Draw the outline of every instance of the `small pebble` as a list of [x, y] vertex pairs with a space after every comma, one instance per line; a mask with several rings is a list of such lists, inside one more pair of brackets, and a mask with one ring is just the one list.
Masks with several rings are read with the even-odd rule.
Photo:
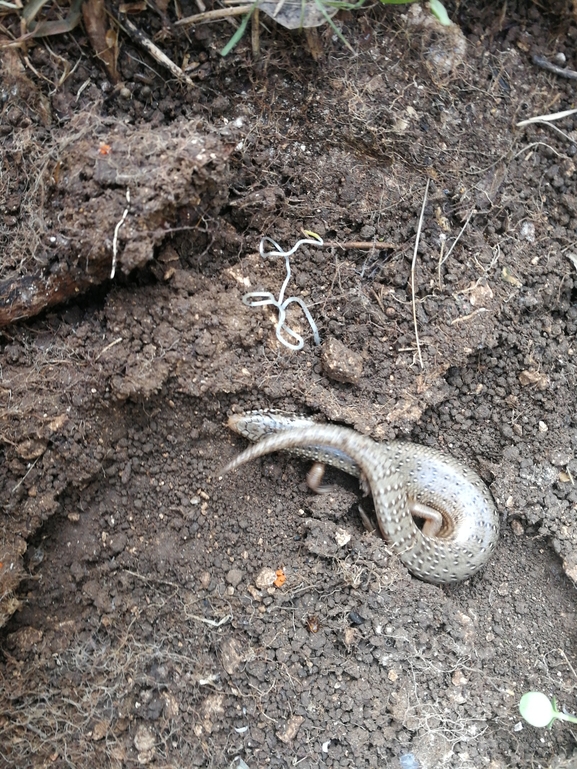
[[98, 721], [94, 726], [92, 730], [92, 741], [98, 741], [104, 738], [109, 728], [109, 723], [105, 721]]
[[351, 646], [356, 640], [358, 635], [358, 631], [354, 628], [350, 627], [346, 627], [343, 634], [343, 639], [346, 646]]
[[573, 459], [573, 455], [569, 452], [561, 449], [555, 449], [550, 452], [549, 456], [549, 460], [554, 466], [559, 467], [564, 467], [568, 465], [571, 461]]
[[360, 354], [349, 349], [339, 340], [335, 338], [329, 338], [324, 343], [321, 357], [323, 370], [328, 377], [339, 382], [354, 384], [358, 383], [363, 373], [363, 359]]
[[255, 584], [258, 589], [264, 589], [272, 586], [277, 578], [276, 571], [272, 569], [265, 567], [260, 571], [255, 580]]
[[117, 555], [121, 553], [125, 548], [127, 543], [127, 534], [121, 532], [113, 535], [108, 541], [108, 546], [113, 554]]
[[154, 746], [155, 742], [155, 738], [151, 731], [145, 726], [141, 724], [137, 729], [134, 739], [134, 745], [139, 752], [146, 750], [148, 750]]
[[277, 739], [288, 745], [295, 737], [301, 725], [305, 720], [303, 716], [292, 715], [288, 720], [276, 733]]
[[451, 678], [452, 684], [455, 686], [462, 686], [467, 683], [467, 679], [461, 670], [456, 670], [453, 674]]
[[41, 547], [33, 548], [35, 547], [29, 547], [27, 552], [29, 557], [29, 563], [31, 567], [39, 566], [43, 561], [45, 556], [44, 551]]
[[228, 571], [226, 577], [226, 581], [234, 587], [237, 587], [244, 577], [243, 572], [239, 569], [232, 569]]
[[533, 243], [535, 240], [535, 227], [534, 223], [529, 221], [524, 221], [521, 225], [519, 233], [519, 238], [528, 242]]
[[524, 529], [522, 525], [519, 520], [515, 519], [511, 521], [511, 528], [513, 532], [516, 536], [520, 536], [524, 534]]

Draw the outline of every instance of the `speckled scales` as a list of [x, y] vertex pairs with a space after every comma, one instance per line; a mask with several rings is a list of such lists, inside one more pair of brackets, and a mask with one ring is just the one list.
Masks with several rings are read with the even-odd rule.
[[[489, 491], [477, 474], [452, 458], [430, 448], [410, 443], [396, 442], [380, 444], [347, 428], [317, 423], [305, 417], [295, 417], [267, 412], [256, 412], [233, 416], [229, 422], [230, 427], [257, 443], [238, 456], [223, 471], [231, 470], [252, 459], [277, 450], [287, 450], [340, 468], [356, 476], [363, 475], [370, 485], [380, 529], [390, 546], [412, 573], [423, 580], [438, 584], [456, 582], [470, 577], [485, 565], [497, 543], [499, 530], [497, 513]], [[414, 522], [410, 509], [410, 502], [417, 502], [440, 511], [444, 522], [440, 534], [435, 537], [425, 536]]]

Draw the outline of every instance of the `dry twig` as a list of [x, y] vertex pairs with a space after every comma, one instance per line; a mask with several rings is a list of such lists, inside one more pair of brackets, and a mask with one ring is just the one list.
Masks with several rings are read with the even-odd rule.
[[538, 66], [556, 75], [570, 79], [577, 80], [577, 71], [560, 67], [550, 62], [543, 56], [536, 54], [532, 56], [532, 61]]
[[421, 369], [424, 368], [418, 331], [418, 327], [416, 314], [415, 277], [415, 272], [417, 255], [420, 238], [430, 182], [429, 177], [425, 190], [421, 212], [419, 220], [411, 268], [411, 281], [412, 307], [415, 336], [418, 356]]
[[577, 109], [568, 109], [560, 112], [536, 116], [520, 121], [515, 125], [518, 127], [522, 127], [534, 123], [550, 122], [551, 121], [559, 120], [577, 113]]
[[244, 4], [234, 8], [227, 8], [208, 11], [184, 18], [175, 22], [175, 26], [190, 26], [199, 24], [204, 22], [222, 19], [235, 16], [243, 15], [247, 13], [253, 8], [253, 4]]
[[170, 59], [124, 15], [120, 23], [122, 27], [133, 40], [135, 42], [142, 47], [160, 64], [171, 72], [174, 77], [192, 87], [194, 87], [194, 83], [191, 78], [186, 75], [180, 67], [179, 67]]
[[118, 234], [120, 229], [124, 223], [128, 214], [130, 205], [130, 191], [127, 187], [126, 194], [127, 206], [124, 210], [120, 220], [117, 223], [115, 227], [113, 239], [113, 255], [110, 279], [114, 279], [117, 265], [118, 247]]

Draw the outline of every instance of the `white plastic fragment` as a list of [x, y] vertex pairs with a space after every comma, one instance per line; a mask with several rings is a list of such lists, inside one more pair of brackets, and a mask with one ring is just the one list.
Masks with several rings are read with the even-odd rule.
[[[262, 237], [258, 251], [263, 258], [281, 256], [285, 258], [286, 270], [286, 275], [277, 300], [271, 292], [258, 291], [245, 294], [242, 298], [244, 304], [250, 307], [271, 305], [278, 310], [278, 318], [275, 330], [278, 341], [290, 349], [297, 351], [302, 349], [304, 345], [304, 339], [286, 324], [286, 309], [293, 302], [300, 306], [312, 330], [315, 343], [318, 347], [321, 342], [318, 329], [303, 299], [299, 297], [290, 297], [284, 300], [284, 295], [291, 276], [289, 257], [299, 249], [302, 244], [320, 246], [324, 245], [323, 239], [315, 233], [305, 232], [312, 237], [299, 240], [289, 251], [283, 251], [277, 242], [268, 237]], [[267, 241], [273, 245], [276, 250], [264, 251], [264, 245]], [[282, 331], [296, 342], [294, 344], [282, 336]]]
[[244, 761], [241, 757], [237, 756], [233, 760], [231, 764], [231, 769], [250, 769], [249, 767]]

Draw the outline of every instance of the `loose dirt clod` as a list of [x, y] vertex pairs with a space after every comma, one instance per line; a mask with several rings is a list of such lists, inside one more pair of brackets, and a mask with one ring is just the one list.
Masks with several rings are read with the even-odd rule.
[[[37, 209], [25, 225], [35, 228], [36, 246], [27, 256], [27, 246], [16, 239], [12, 240], [4, 261], [4, 275], [9, 265], [18, 265], [17, 274], [0, 281], [0, 326], [35, 315], [98, 284], [116, 272], [116, 266], [126, 274], [152, 261], [155, 248], [164, 240], [168, 231], [187, 229], [194, 241], [194, 231], [206, 219], [217, 215], [227, 197], [226, 162], [234, 139], [200, 132], [184, 121], [151, 130], [133, 127], [112, 119], [103, 119], [92, 111], [75, 115], [64, 131], [53, 130], [50, 142], [36, 162], [42, 168], [36, 180], [36, 187], [47, 208], [59, 210], [57, 222], [51, 222]], [[19, 136], [8, 150], [16, 153], [22, 140]]]
[[351, 384], [356, 384], [361, 379], [363, 371], [363, 359], [360, 354], [347, 348], [343, 343], [338, 340], [333, 338], [329, 338], [323, 344], [321, 358], [324, 372], [332, 379], [339, 382], [347, 382]]

